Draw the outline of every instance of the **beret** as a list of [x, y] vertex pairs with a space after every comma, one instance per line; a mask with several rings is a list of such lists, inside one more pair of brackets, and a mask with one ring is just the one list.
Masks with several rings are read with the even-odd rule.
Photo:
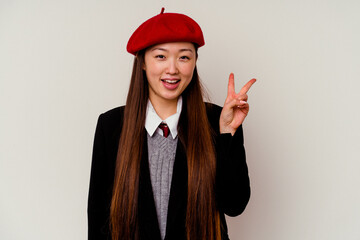
[[130, 38], [127, 45], [127, 51], [135, 56], [138, 51], [157, 44], [171, 42], [190, 42], [195, 43], [199, 48], [205, 44], [203, 34], [201, 29], [199, 25], [191, 18], [183, 14], [175, 13], [164, 13], [164, 8], [162, 8], [161, 13], [149, 19], [140, 25], [135, 31]]

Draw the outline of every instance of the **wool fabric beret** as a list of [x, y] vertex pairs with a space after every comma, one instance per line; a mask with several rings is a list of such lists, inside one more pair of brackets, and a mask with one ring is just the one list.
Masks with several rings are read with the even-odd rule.
[[183, 14], [175, 13], [164, 13], [164, 8], [162, 8], [161, 13], [149, 19], [140, 25], [135, 31], [130, 38], [127, 45], [127, 51], [135, 56], [138, 51], [157, 44], [171, 42], [190, 42], [194, 43], [199, 47], [203, 46], [205, 43], [202, 31], [199, 25], [191, 18]]

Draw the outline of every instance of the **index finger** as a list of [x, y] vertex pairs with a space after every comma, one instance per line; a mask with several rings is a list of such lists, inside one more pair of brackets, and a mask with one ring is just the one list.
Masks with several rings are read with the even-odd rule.
[[235, 94], [234, 74], [232, 73], [231, 72], [229, 76], [228, 87], [228, 96], [231, 96], [234, 92]]
[[254, 78], [252, 79], [245, 84], [240, 91], [239, 95], [240, 93], [240, 95], [245, 94], [248, 92], [251, 87], [256, 81], [256, 79]]

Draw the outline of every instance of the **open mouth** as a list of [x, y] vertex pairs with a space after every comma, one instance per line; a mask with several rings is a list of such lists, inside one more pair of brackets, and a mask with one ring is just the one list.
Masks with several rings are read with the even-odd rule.
[[177, 89], [180, 84], [180, 79], [161, 79], [162, 83], [165, 88], [169, 90], [173, 90]]
[[169, 84], [175, 84], [181, 81], [179, 79], [171, 80], [165, 79], [160, 80], [162, 81]]

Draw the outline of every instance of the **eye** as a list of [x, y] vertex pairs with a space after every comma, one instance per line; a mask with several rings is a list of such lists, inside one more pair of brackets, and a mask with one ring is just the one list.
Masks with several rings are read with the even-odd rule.
[[190, 57], [186, 56], [181, 56], [180, 59], [183, 60], [190, 60]]
[[165, 59], [165, 56], [160, 54], [161, 55], [156, 55], [155, 58], [161, 59]]

